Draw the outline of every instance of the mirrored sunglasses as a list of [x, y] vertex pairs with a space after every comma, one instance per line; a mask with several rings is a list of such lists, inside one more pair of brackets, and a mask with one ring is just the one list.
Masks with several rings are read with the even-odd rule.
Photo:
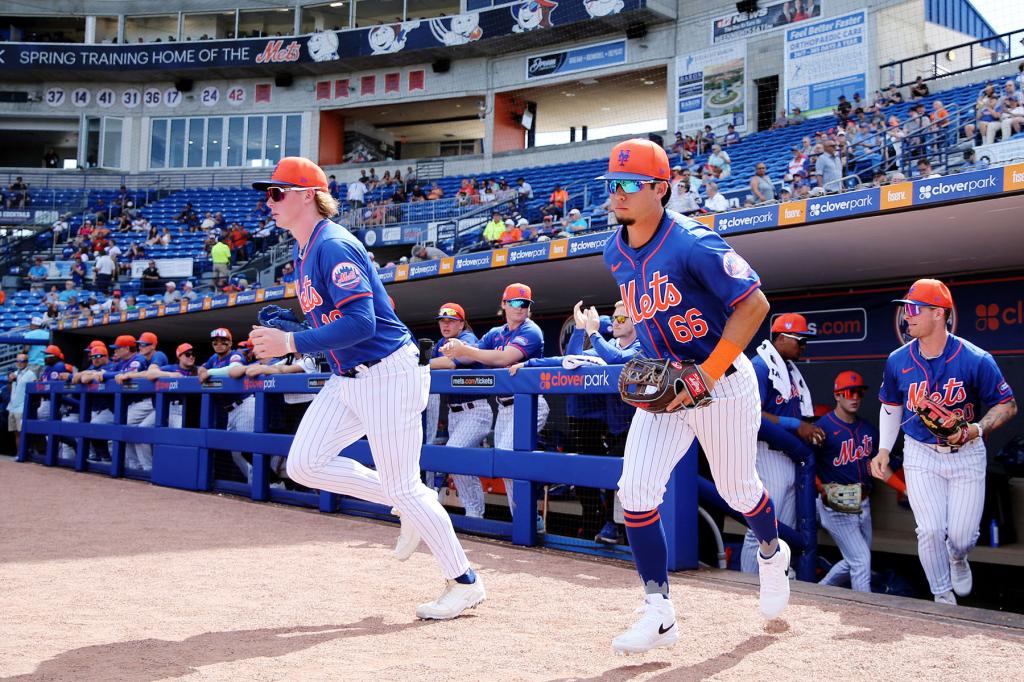
[[186, 351], [182, 353], [181, 353], [179, 357], [194, 357], [194, 352], [192, 351]]
[[629, 318], [624, 315], [616, 315], [612, 317], [613, 322], [621, 324], [625, 323]]
[[653, 180], [643, 180], [618, 179], [606, 181], [607, 189], [610, 194], [614, 194], [620, 189], [627, 194], [631, 194], [639, 192], [645, 185], [652, 184], [656, 184], [661, 181]]
[[310, 188], [292, 187], [268, 187], [266, 191], [266, 196], [268, 200], [272, 200], [276, 202], [279, 202], [283, 200], [286, 192], [303, 192]]
[[934, 307], [912, 303], [904, 303], [904, 315], [907, 317], [913, 317], [918, 315], [925, 310]]
[[807, 338], [805, 337], [795, 335], [786, 333], [782, 333], [779, 335], [796, 340], [799, 346], [807, 346]]
[[95, 355], [90, 355], [90, 359], [94, 360], [103, 359], [107, 357], [106, 355], [98, 354], [93, 354]]
[[455, 310], [451, 308], [441, 308], [438, 313], [438, 316], [443, 317], [452, 317], [461, 319], [459, 313]]
[[850, 388], [842, 391], [836, 392], [835, 396], [836, 395], [849, 400], [857, 398], [862, 398], [864, 394], [864, 389], [860, 388]]
[[510, 307], [518, 309], [529, 309], [533, 303], [531, 301], [522, 299], [514, 299], [505, 301]]

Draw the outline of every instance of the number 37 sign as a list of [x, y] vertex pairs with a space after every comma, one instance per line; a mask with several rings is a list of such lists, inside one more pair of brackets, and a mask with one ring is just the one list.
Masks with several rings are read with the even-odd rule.
[[[43, 97], [44, 102], [50, 107], [59, 108], [71, 105], [80, 109], [93, 105], [103, 108], [110, 108], [120, 101], [121, 106], [126, 109], [134, 109], [140, 106], [147, 108], [176, 108], [186, 96], [174, 87], [164, 89], [153, 87], [147, 88], [143, 91], [131, 88], [123, 90], [119, 96], [113, 89], [103, 88], [94, 93], [87, 88], [77, 88], [68, 93], [64, 88], [52, 87], [46, 90]], [[214, 107], [222, 101], [222, 93], [219, 87], [208, 86], [203, 88], [197, 97], [204, 107]], [[232, 107], [244, 104], [247, 98], [246, 87], [239, 85], [232, 85], [223, 93], [223, 97]]]

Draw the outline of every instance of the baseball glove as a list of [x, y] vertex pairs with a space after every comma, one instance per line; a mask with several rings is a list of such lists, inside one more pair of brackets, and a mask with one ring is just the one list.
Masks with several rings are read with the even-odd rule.
[[917, 403], [914, 410], [926, 428], [939, 439], [956, 443], [961, 443], [967, 440], [969, 425], [960, 413], [952, 411], [940, 403], [934, 401], [928, 397], [922, 397]]
[[655, 359], [635, 357], [626, 363], [621, 372], [618, 387], [622, 400], [629, 404], [652, 413], [665, 413], [669, 404], [682, 392], [690, 397], [692, 404], [684, 409], [694, 409], [705, 406], [711, 402], [710, 392], [697, 365], [664, 359]]
[[298, 319], [292, 310], [275, 305], [267, 305], [260, 309], [258, 316], [258, 322], [261, 326], [273, 328], [288, 332], [300, 332], [310, 328], [308, 324]]
[[822, 499], [824, 504], [835, 511], [850, 514], [862, 514], [861, 504], [862, 490], [861, 484], [850, 484], [824, 483], [822, 487]]

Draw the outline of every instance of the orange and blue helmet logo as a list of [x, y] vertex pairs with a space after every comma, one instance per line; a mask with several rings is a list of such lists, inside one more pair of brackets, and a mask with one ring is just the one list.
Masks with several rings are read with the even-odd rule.
[[620, 167], [626, 165], [629, 159], [631, 152], [631, 150], [627, 148], [619, 151], [618, 156], [618, 163]]

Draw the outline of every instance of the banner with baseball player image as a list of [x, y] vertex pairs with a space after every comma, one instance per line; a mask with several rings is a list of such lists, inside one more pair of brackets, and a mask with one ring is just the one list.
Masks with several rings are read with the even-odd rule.
[[728, 124], [733, 124], [738, 132], [746, 131], [746, 42], [738, 42], [676, 57], [676, 130], [685, 132], [703, 129], [703, 125], [711, 125], [714, 130], [724, 129]]
[[868, 55], [867, 12], [864, 10], [787, 29], [785, 40], [784, 80], [787, 112], [799, 107], [806, 116], [829, 112], [835, 105], [839, 96], [844, 95], [850, 100], [855, 93], [865, 94], [867, 90]]
[[804, 22], [821, 15], [821, 2], [817, 0], [794, 0], [796, 1], [777, 2], [758, 7], [754, 12], [732, 12], [713, 19], [711, 42], [714, 44], [757, 35], [795, 24]]

